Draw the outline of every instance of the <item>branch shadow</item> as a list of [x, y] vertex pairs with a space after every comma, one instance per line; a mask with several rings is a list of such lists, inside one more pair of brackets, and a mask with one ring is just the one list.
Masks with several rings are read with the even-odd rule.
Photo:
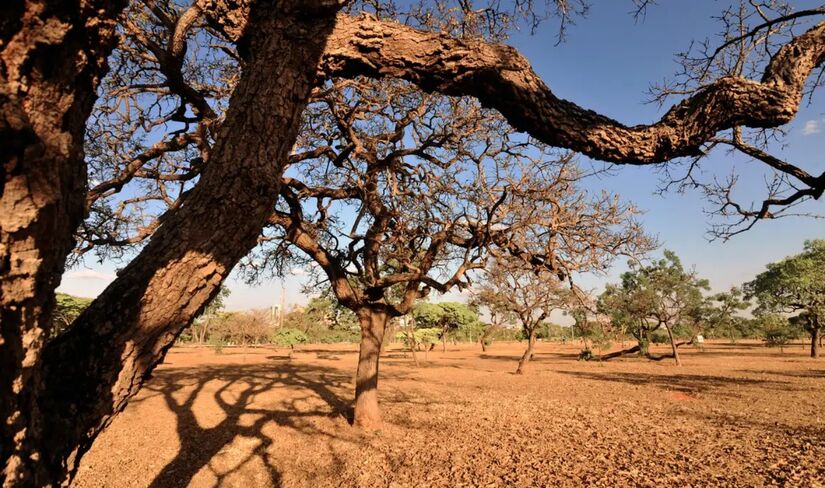
[[661, 389], [689, 394], [704, 393], [713, 390], [715, 394], [733, 395], [729, 388], [731, 386], [753, 385], [762, 388], [771, 388], [785, 391], [789, 390], [790, 382], [747, 378], [737, 378], [731, 377], [684, 374], [662, 375], [643, 373], [632, 373], [610, 372], [601, 373], [572, 371], [558, 371], [559, 373], [582, 379], [598, 381], [617, 382], [636, 386], [651, 385]]
[[[308, 434], [332, 436], [318, 428], [313, 421], [313, 417], [346, 417], [351, 406], [339, 396], [342, 392], [336, 390], [350, 389], [350, 377], [334, 369], [287, 364], [265, 365], [227, 365], [157, 371], [154, 379], [144, 387], [150, 393], [132, 402], [136, 403], [161, 395], [168, 409], [176, 415], [176, 426], [180, 447], [176, 455], [148, 485], [153, 488], [186, 486], [203, 467], [208, 468], [216, 480], [215, 486], [221, 486], [229, 476], [257, 459], [264, 463], [272, 486], [281, 486], [281, 475], [266, 454], [276, 441], [262, 432], [264, 426], [270, 422]], [[210, 461], [239, 436], [257, 441], [258, 446], [228, 470], [216, 469]], [[209, 427], [201, 427], [195, 414], [195, 401], [210, 397], [224, 415], [221, 421]], [[266, 404], [259, 396], [276, 388], [290, 389], [287, 399]], [[323, 406], [309, 409], [301, 408], [301, 404], [318, 399], [323, 402]], [[209, 396], [207, 384], [211, 382], [219, 386]]]

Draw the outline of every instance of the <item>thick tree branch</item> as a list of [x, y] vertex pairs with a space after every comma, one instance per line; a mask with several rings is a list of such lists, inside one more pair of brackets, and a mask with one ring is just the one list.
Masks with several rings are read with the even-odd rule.
[[534, 72], [528, 61], [513, 48], [477, 40], [459, 40], [443, 34], [422, 31], [365, 15], [357, 17], [340, 15], [319, 68], [319, 77], [352, 77], [362, 75], [374, 77], [394, 77], [413, 82], [425, 90], [451, 95], [476, 97], [486, 106], [499, 110], [516, 129], [526, 132], [549, 145], [571, 149], [601, 160], [622, 164], [653, 164], [684, 156], [700, 155], [702, 145], [720, 131], [738, 126], [757, 127], [775, 127], [789, 122], [796, 115], [808, 75], [825, 61], [825, 22], [819, 23], [784, 46], [771, 60], [760, 82], [738, 77], [722, 77], [673, 107], [657, 123], [631, 127], [557, 97]]

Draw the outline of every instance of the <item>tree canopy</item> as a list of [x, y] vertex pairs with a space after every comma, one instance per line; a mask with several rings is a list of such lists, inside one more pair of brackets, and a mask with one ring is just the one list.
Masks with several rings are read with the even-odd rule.
[[818, 357], [818, 340], [825, 314], [825, 239], [807, 241], [801, 253], [767, 265], [767, 269], [746, 285], [747, 294], [758, 301], [757, 311], [763, 313], [774, 313], [797, 314], [804, 327], [811, 335], [811, 357]]

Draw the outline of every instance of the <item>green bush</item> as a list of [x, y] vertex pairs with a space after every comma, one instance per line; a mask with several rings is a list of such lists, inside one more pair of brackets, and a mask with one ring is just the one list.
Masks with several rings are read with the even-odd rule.
[[650, 342], [657, 345], [666, 344], [670, 344], [669, 336], [665, 330], [656, 330], [650, 334]]
[[593, 354], [592, 350], [588, 348], [581, 351], [580, 352], [578, 356], [578, 360], [581, 361], [591, 361], [597, 359], [597, 357]]
[[290, 328], [282, 328], [275, 331], [272, 335], [271, 339], [272, 343], [281, 346], [293, 348], [295, 345], [309, 342], [307, 335], [301, 330]]
[[223, 349], [227, 344], [226, 340], [222, 336], [214, 335], [215, 336], [210, 336], [208, 342], [210, 346], [214, 348], [216, 354], [223, 354]]
[[360, 340], [360, 331], [344, 330], [328, 330], [310, 330], [308, 334], [307, 333], [308, 342], [313, 343], [333, 344], [342, 343], [358, 343]]

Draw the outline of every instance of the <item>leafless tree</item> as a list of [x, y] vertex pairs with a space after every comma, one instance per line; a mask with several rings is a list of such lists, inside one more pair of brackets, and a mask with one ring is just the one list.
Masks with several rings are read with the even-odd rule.
[[532, 359], [537, 339], [537, 329], [550, 315], [553, 311], [569, 307], [573, 302], [572, 291], [563, 284], [555, 274], [540, 270], [534, 270], [524, 266], [524, 263], [514, 259], [500, 258], [487, 271], [483, 281], [474, 292], [476, 300], [485, 304], [487, 308], [499, 314], [512, 313], [518, 318], [527, 341], [527, 347], [518, 364], [515, 374], [522, 374], [526, 372], [528, 362]]
[[281, 201], [270, 218], [271, 226], [261, 239], [266, 244], [244, 264], [253, 277], [258, 271], [293, 266], [299, 257], [290, 247], [317, 266], [316, 282], [327, 281], [340, 303], [354, 311], [360, 320], [362, 337], [356, 383], [355, 424], [372, 428], [381, 422], [377, 398], [378, 364], [387, 320], [408, 314], [416, 300], [427, 296], [432, 289], [442, 293], [471, 286], [473, 271], [483, 269], [492, 256], [513, 255], [523, 264], [564, 279], [590, 263], [606, 266], [608, 260], [602, 253], [624, 253], [650, 246], [634, 219], [636, 209], [607, 194], [591, 198], [579, 189], [578, 182], [592, 173], [579, 169], [571, 153], [559, 155], [512, 132], [495, 112], [481, 109], [475, 101], [425, 94], [405, 83], [358, 80], [330, 84], [316, 94], [305, 115], [304, 126], [281, 186]]

